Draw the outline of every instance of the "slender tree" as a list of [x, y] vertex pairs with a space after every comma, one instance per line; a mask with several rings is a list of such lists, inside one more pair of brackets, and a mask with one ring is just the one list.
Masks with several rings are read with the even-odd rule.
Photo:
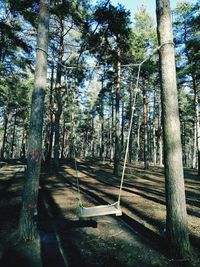
[[178, 72], [180, 82], [188, 88], [189, 86], [193, 91], [194, 95], [193, 102], [194, 115], [193, 131], [192, 160], [191, 164], [192, 168], [198, 167], [200, 174], [200, 160], [198, 155], [200, 155], [200, 150], [199, 127], [199, 106], [198, 102], [199, 96], [199, 88], [198, 90], [200, 73], [199, 72], [199, 65], [198, 63], [200, 58], [199, 56], [200, 42], [198, 37], [198, 33], [200, 28], [199, 23], [199, 3], [196, 3], [196, 5], [191, 4], [187, 1], [182, 2], [178, 3], [175, 9], [174, 16], [174, 20], [176, 39], [176, 44], [181, 52], [178, 57], [179, 61], [179, 65]]
[[121, 152], [120, 133], [120, 80], [121, 76], [120, 65], [121, 65], [119, 61], [117, 64], [116, 73], [117, 73], [116, 82], [116, 87], [115, 106], [115, 145], [114, 164], [114, 173], [115, 175], [119, 175], [120, 161], [121, 156]]
[[147, 95], [146, 88], [145, 79], [143, 79], [142, 84], [143, 103], [143, 118], [144, 134], [144, 169], [148, 169], [149, 168], [148, 155], [149, 151], [148, 150], [148, 124], [147, 120], [148, 116], [147, 105]]
[[56, 77], [55, 96], [56, 104], [55, 121], [54, 126], [55, 134], [54, 153], [54, 161], [55, 167], [58, 171], [59, 164], [60, 144], [60, 119], [62, 112], [62, 105], [61, 88], [62, 68], [61, 64], [62, 64], [64, 49], [64, 19], [60, 17], [59, 22], [60, 29], [59, 36], [60, 34], [58, 57], [58, 61]]
[[165, 169], [166, 191], [167, 215], [167, 237], [170, 243], [171, 254], [176, 258], [188, 258], [190, 251], [190, 246], [188, 234], [187, 219], [185, 196], [184, 179], [183, 174], [182, 151], [180, 133], [180, 126], [178, 106], [178, 101], [176, 79], [175, 58], [174, 51], [172, 27], [171, 17], [170, 2], [169, 0], [156, 0], [158, 39], [161, 46], [160, 53], [161, 72], [162, 94], [162, 102], [164, 137], [164, 159]]
[[46, 87], [47, 65], [48, 34], [49, 22], [49, 10], [50, 0], [41, 0], [40, 2], [38, 32], [37, 42], [36, 61], [35, 77], [34, 88], [32, 95], [32, 99], [30, 121], [28, 141], [27, 166], [27, 175], [23, 195], [21, 214], [20, 215], [19, 232], [21, 239], [26, 240], [32, 240], [36, 237], [36, 233], [37, 233], [34, 221], [34, 214], [37, 209], [37, 205], [38, 191], [39, 181], [41, 162], [42, 153], [41, 149], [42, 145], [42, 129], [43, 123], [44, 103], [45, 91]]

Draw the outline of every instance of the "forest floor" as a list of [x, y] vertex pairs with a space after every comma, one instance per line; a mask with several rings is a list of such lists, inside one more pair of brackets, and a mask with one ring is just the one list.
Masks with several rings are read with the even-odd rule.
[[[121, 199], [121, 205], [123, 213], [123, 217], [107, 216], [95, 217], [85, 220], [79, 220], [77, 213], [77, 195], [76, 177], [79, 176], [82, 203], [86, 206], [100, 205], [93, 197], [97, 196], [98, 200], [110, 203], [117, 201], [120, 179], [112, 174], [112, 165], [108, 162], [78, 160], [78, 170], [75, 170], [74, 163], [67, 161], [62, 162], [59, 174], [56, 175], [50, 165], [42, 168], [38, 210], [39, 214], [36, 219], [40, 236], [35, 242], [25, 243], [18, 243], [15, 238], [19, 215], [24, 177], [24, 166], [19, 162], [12, 162], [0, 168], [0, 172], [0, 267], [18, 266], [23, 267], [85, 267], [151, 267], [155, 266], [159, 267], [200, 266], [200, 180], [195, 170], [185, 170], [186, 195], [190, 237], [192, 246], [192, 258], [189, 262], [175, 261], [170, 258], [167, 246], [164, 242], [165, 228], [165, 194], [163, 168], [151, 166], [149, 170], [144, 170], [142, 164], [128, 164]], [[132, 220], [131, 226], [126, 223], [124, 217]]]

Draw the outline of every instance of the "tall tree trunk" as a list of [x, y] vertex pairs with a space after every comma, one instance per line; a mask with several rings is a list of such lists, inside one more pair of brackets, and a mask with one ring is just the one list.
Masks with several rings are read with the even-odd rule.
[[124, 101], [122, 96], [122, 103], [121, 118], [121, 150], [123, 154], [124, 151]]
[[152, 156], [154, 166], [156, 166], [157, 160], [157, 154], [156, 139], [156, 89], [154, 89], [154, 97], [153, 112], [153, 127], [152, 131], [153, 139], [153, 158]]
[[21, 159], [25, 159], [26, 151], [26, 130], [27, 130], [25, 126], [25, 124], [23, 128], [22, 139], [20, 153], [20, 157]]
[[197, 104], [196, 108], [197, 124], [197, 144], [198, 160], [198, 174], [200, 177], [200, 116], [199, 118], [200, 110], [200, 96], [197, 96]]
[[20, 237], [24, 240], [32, 240], [36, 238], [37, 231], [36, 230], [36, 225], [34, 221], [34, 213], [37, 209], [38, 190], [39, 184], [40, 169], [41, 165], [42, 143], [42, 128], [43, 124], [44, 104], [45, 91], [46, 87], [47, 67], [47, 59], [48, 39], [49, 17], [49, 10], [50, 0], [40, 0], [40, 9], [38, 29], [36, 60], [35, 78], [34, 85], [34, 89], [32, 95], [32, 99], [30, 121], [28, 140], [27, 171], [26, 181], [25, 183], [23, 195], [22, 206], [20, 217], [19, 231]]
[[181, 139], [183, 154], [183, 166], [187, 166], [186, 154], [187, 152], [186, 153], [186, 148], [185, 133], [185, 122], [183, 118], [183, 121], [181, 123]]
[[200, 173], [200, 168], [199, 170], [200, 165], [200, 161], [199, 157], [200, 153], [200, 142], [198, 137], [199, 135], [199, 118], [198, 95], [199, 95], [196, 84], [196, 69], [191, 58], [188, 47], [188, 42], [190, 38], [188, 35], [187, 26], [187, 22], [186, 24], [184, 20], [184, 42], [186, 47], [185, 52], [186, 50], [186, 56], [188, 60], [188, 64], [191, 65], [193, 65], [193, 68], [191, 70], [192, 84], [194, 92], [194, 110], [195, 118], [193, 128], [193, 142], [192, 161], [192, 168], [198, 168], [198, 172]]
[[1, 151], [1, 159], [4, 159], [5, 148], [7, 137], [8, 120], [8, 114], [6, 109], [4, 116], [4, 126], [3, 139]]
[[14, 147], [15, 143], [15, 139], [16, 127], [17, 117], [17, 113], [15, 113], [14, 118], [13, 133], [12, 134], [11, 149], [10, 158], [13, 158]]
[[197, 159], [197, 155], [196, 157], [197, 154], [196, 152], [197, 144], [197, 130], [196, 117], [196, 113], [195, 115], [195, 119], [193, 123], [193, 138], [192, 153], [192, 166], [191, 166], [194, 170], [196, 167]]
[[46, 155], [46, 162], [48, 163], [50, 161], [52, 154], [53, 137], [54, 125], [54, 119], [53, 102], [53, 95], [54, 77], [54, 64], [52, 64], [51, 75], [50, 89], [49, 102], [49, 121], [47, 127], [46, 150], [47, 148]]
[[[131, 119], [131, 115], [133, 103], [133, 83], [134, 82], [130, 81], [129, 90], [129, 104], [130, 114], [129, 123]], [[129, 143], [129, 159], [128, 157], [129, 162], [130, 164], [132, 160], [133, 148], [133, 128], [131, 124], [130, 138]]]
[[65, 144], [66, 130], [65, 132], [66, 125], [65, 127], [66, 123], [65, 118], [63, 118], [63, 122], [62, 133], [62, 139], [61, 154], [61, 159], [64, 159], [64, 154]]
[[62, 65], [61, 67], [63, 57], [64, 49], [64, 20], [62, 19], [60, 19], [60, 37], [59, 50], [58, 61], [56, 77], [55, 95], [56, 105], [55, 119], [54, 128], [55, 133], [54, 146], [54, 159], [55, 169], [58, 170], [59, 166], [60, 145], [60, 119], [62, 112], [62, 106], [61, 87], [62, 67]]
[[121, 150], [120, 145], [120, 108], [120, 71], [120, 62], [118, 62], [117, 64], [116, 73], [117, 71], [116, 86], [116, 95], [115, 112], [115, 146], [114, 163], [114, 173], [117, 177], [119, 175], [120, 163]]
[[147, 117], [148, 119], [147, 110], [147, 100], [145, 84], [145, 79], [143, 78], [142, 88], [143, 98], [143, 117], [144, 133], [144, 153], [143, 151], [144, 159], [144, 169], [148, 169], [149, 167], [148, 150], [148, 132]]
[[92, 126], [92, 134], [93, 132], [92, 137], [91, 148], [92, 154], [92, 158], [96, 157], [95, 156], [95, 133], [94, 124], [94, 120], [93, 116], [91, 120]]
[[195, 116], [195, 127], [194, 127], [196, 131], [195, 130], [196, 134], [196, 154], [195, 156], [197, 157], [196, 162], [197, 163], [196, 165], [198, 169], [198, 174], [200, 174], [200, 131], [199, 114], [199, 104], [200, 106], [199, 100], [200, 102], [198, 92], [196, 84], [195, 79], [193, 79], [194, 98], [194, 102]]
[[163, 165], [163, 137], [162, 116], [161, 100], [159, 97], [158, 112], [158, 124], [157, 139], [158, 155], [158, 165], [161, 166]]
[[115, 117], [114, 102], [114, 90], [112, 85], [111, 94], [111, 102], [112, 100], [111, 107], [111, 120], [110, 135], [110, 161], [112, 161], [114, 157], [114, 125]]
[[103, 99], [104, 95], [103, 90], [103, 76], [102, 78], [102, 89], [101, 89], [102, 91], [100, 95], [100, 155], [99, 155], [101, 160], [103, 160], [104, 156], [104, 148], [105, 150], [104, 145], [104, 103]]
[[[149, 115], [147, 116], [147, 161], [148, 163], [147, 168], [149, 168], [149, 162], [152, 161], [153, 145], [152, 138], [153, 140], [153, 132], [152, 130], [153, 122]], [[150, 114], [150, 108], [148, 105], [148, 113], [147, 113], [148, 115]]]
[[176, 78], [175, 57], [174, 53], [173, 38], [171, 17], [170, 2], [169, 0], [156, 0], [157, 9], [158, 37], [159, 42], [162, 46], [160, 50], [161, 75], [162, 79], [162, 110], [163, 114], [164, 142], [164, 157], [165, 169], [166, 191], [167, 217], [167, 236], [170, 246], [171, 254], [176, 258], [187, 258], [190, 253], [190, 246], [188, 232], [186, 207], [185, 196], [185, 192], [183, 172], [182, 153], [180, 130], [180, 125], [178, 107], [178, 102]]
[[152, 131], [153, 139], [153, 154], [152, 152], [153, 158], [153, 165], [156, 166], [157, 159], [156, 148], [156, 133], [155, 135], [156, 130], [155, 125], [155, 121], [153, 121], [153, 127]]
[[[76, 85], [75, 85], [73, 90], [72, 91], [72, 101], [71, 116], [71, 122], [70, 143], [70, 159], [75, 159], [77, 155], [76, 154], [76, 127], [75, 114], [76, 104], [77, 106], [76, 99]], [[82, 149], [80, 149], [84, 152], [83, 150], [84, 148], [84, 144], [82, 144]], [[84, 157], [84, 153], [83, 154]]]
[[138, 162], [139, 160], [140, 143], [140, 131], [141, 127], [140, 116], [138, 116], [138, 123], [136, 136], [135, 145], [136, 143], [135, 156], [135, 161]]

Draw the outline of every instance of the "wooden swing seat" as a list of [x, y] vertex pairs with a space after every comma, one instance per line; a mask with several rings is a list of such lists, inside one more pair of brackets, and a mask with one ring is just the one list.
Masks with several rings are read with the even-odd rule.
[[103, 205], [91, 207], [85, 208], [84, 206], [81, 210], [79, 216], [79, 218], [86, 218], [100, 216], [109, 215], [113, 215], [120, 216], [122, 215], [122, 211], [117, 202], [116, 203], [109, 205]]

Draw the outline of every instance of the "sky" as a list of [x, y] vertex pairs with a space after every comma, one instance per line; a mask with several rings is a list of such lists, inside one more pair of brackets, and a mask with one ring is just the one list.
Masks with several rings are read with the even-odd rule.
[[[151, 15], [151, 16], [155, 18], [156, 16], [156, 11], [155, 13], [156, 7], [156, 0], [111, 0], [111, 3], [116, 6], [118, 2], [119, 3], [122, 4], [126, 9], [131, 11], [131, 17], [133, 22], [133, 15], [136, 11], [137, 13], [137, 8], [141, 6], [142, 4], [146, 6], [147, 8], [147, 9]], [[171, 0], [170, 3], [172, 10], [179, 1], [180, 3], [180, 0]], [[199, 0], [186, 0], [191, 3], [195, 3]]]

